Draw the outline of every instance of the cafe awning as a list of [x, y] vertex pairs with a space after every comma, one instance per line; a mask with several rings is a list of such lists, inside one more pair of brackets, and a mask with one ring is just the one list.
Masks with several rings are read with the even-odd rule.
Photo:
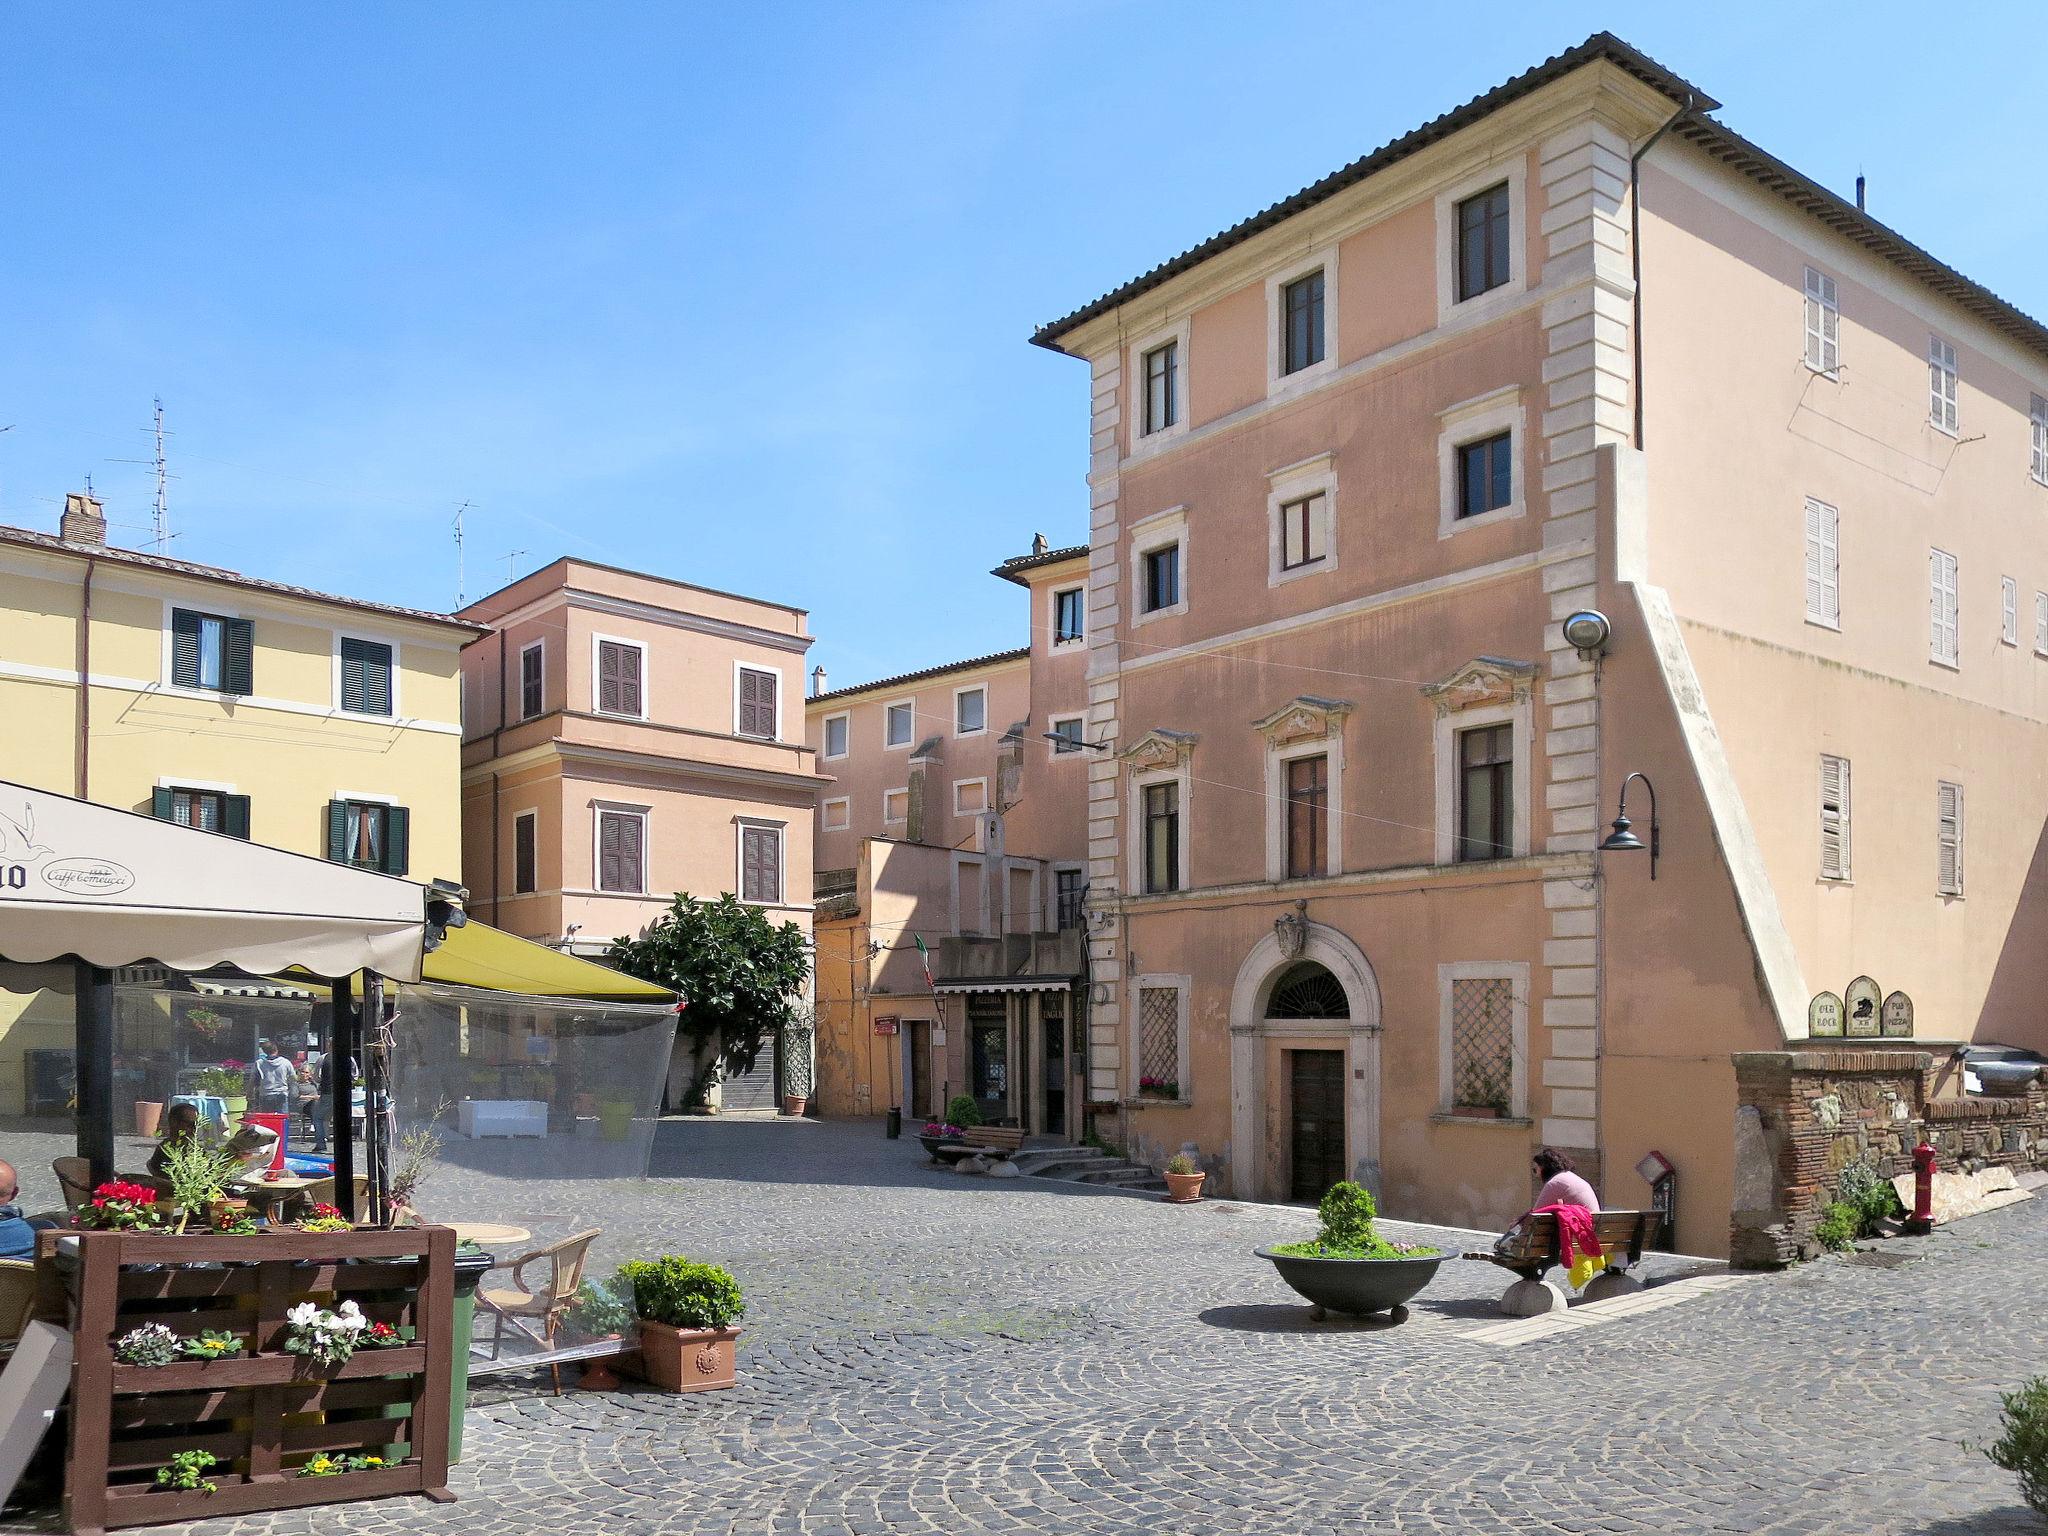
[[540, 997], [583, 998], [648, 1003], [673, 1003], [675, 994], [657, 985], [471, 920], [465, 926], [450, 928], [441, 944], [423, 959], [423, 980]]
[[366, 969], [400, 980], [420, 980], [425, 922], [425, 891], [410, 882], [0, 780], [0, 958], [29, 964], [72, 955], [107, 969], [151, 960], [183, 972], [230, 966], [259, 976], [297, 967], [317, 976], [344, 976]]

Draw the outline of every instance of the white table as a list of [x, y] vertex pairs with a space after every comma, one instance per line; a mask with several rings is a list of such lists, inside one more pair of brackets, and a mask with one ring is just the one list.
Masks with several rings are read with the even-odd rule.
[[457, 1105], [457, 1128], [460, 1134], [473, 1139], [488, 1137], [546, 1137], [549, 1106], [544, 1101], [522, 1100], [488, 1100], [468, 1099]]

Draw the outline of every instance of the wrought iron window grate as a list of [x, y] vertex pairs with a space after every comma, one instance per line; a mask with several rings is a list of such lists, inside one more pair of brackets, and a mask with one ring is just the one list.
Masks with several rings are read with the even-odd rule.
[[1166, 987], [1147, 987], [1140, 990], [1139, 1070], [1141, 1078], [1177, 1085], [1179, 1078], [1179, 997], [1177, 989]]
[[1504, 1116], [1511, 1112], [1513, 1071], [1512, 983], [1505, 979], [1457, 979], [1452, 981], [1452, 1086], [1454, 1107], [1494, 1109]]

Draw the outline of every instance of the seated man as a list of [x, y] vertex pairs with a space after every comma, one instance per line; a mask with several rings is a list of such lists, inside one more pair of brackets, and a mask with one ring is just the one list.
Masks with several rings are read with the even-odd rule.
[[17, 1202], [19, 1197], [19, 1183], [17, 1171], [11, 1164], [0, 1160], [0, 1259], [29, 1260], [34, 1258], [36, 1231], [53, 1227], [56, 1223], [46, 1220], [32, 1221], [25, 1218]]

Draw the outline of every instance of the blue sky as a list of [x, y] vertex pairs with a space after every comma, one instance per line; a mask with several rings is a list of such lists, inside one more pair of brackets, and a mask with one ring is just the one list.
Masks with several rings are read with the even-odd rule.
[[1865, 5], [1849, 27], [1783, 5], [1406, 7], [1110, 3], [687, 6], [680, 4], [47, 5], [18, 0], [0, 17], [0, 449], [0, 521], [53, 528], [63, 493], [92, 476], [125, 543], [148, 537], [147, 427], [153, 394], [165, 398], [171, 437], [173, 554], [352, 594], [435, 608], [454, 603], [453, 511], [469, 501], [469, 595], [566, 552], [807, 606], [835, 686], [1022, 642], [1022, 594], [984, 574], [1042, 529], [1058, 544], [1085, 537], [1085, 368], [1025, 344], [1032, 328], [1605, 25], [1724, 101], [1723, 120], [1838, 191], [1868, 172], [1873, 213], [2035, 315], [2048, 315], [2036, 71], [2048, 25], [2037, 5], [1972, 6], [1931, 27], [1924, 6]]

